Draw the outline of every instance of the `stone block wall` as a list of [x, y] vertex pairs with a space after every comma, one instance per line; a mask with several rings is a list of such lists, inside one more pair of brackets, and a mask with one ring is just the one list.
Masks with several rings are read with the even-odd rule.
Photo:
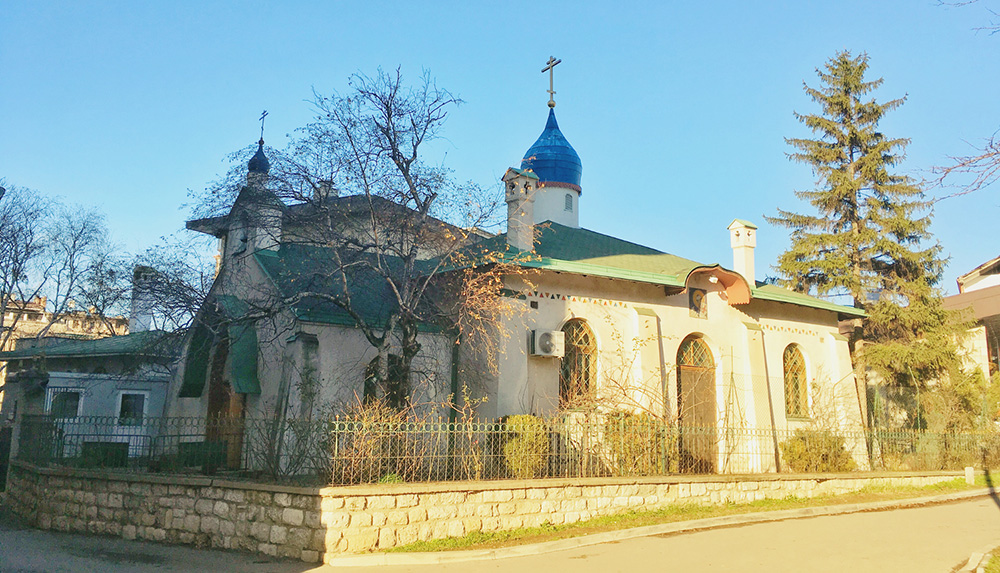
[[847, 493], [874, 485], [929, 485], [960, 476], [954, 472], [934, 472], [906, 474], [774, 475], [635, 478], [589, 478], [570, 480], [542, 480], [375, 485], [319, 488], [300, 488], [244, 483], [201, 477], [134, 475], [92, 471], [39, 468], [15, 461], [9, 475], [8, 502], [13, 511], [38, 528], [111, 535], [169, 543], [242, 550], [318, 563], [344, 553], [364, 552], [408, 544], [415, 541], [461, 536], [474, 531], [491, 531], [574, 522], [633, 509], [654, 509], [677, 503], [711, 504]]

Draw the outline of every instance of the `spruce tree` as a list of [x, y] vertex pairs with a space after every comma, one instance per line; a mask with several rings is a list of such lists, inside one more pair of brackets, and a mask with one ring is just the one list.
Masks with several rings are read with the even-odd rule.
[[880, 103], [870, 96], [883, 82], [882, 78], [867, 81], [868, 55], [853, 56], [846, 51], [840, 52], [817, 71], [821, 84], [818, 89], [803, 85], [806, 92], [820, 107], [819, 113], [794, 115], [814, 132], [814, 138], [790, 138], [785, 141], [795, 149], [788, 158], [809, 165], [817, 177], [816, 188], [795, 192], [813, 208], [807, 215], [783, 210], [767, 221], [791, 229], [789, 249], [781, 255], [776, 268], [786, 287], [816, 295], [849, 297], [855, 307], [865, 310], [869, 316], [851, 338], [852, 351], [864, 348], [861, 364], [874, 368], [889, 383], [914, 386], [959, 367], [956, 339], [963, 326], [941, 307], [941, 293], [936, 287], [944, 270], [940, 244], [930, 242], [931, 206], [919, 184], [908, 176], [893, 172], [905, 155], [908, 139], [887, 137], [879, 129], [880, 119], [903, 103], [905, 97]]

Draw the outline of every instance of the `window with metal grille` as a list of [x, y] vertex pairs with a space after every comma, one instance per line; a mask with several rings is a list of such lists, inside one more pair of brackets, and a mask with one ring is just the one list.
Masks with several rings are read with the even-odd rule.
[[565, 203], [564, 210], [571, 212], [573, 211], [573, 199], [572, 194], [565, 194]]
[[51, 396], [51, 401], [49, 414], [57, 418], [73, 418], [79, 416], [79, 408], [81, 393], [80, 391], [54, 391]]
[[808, 404], [806, 368], [804, 356], [797, 345], [792, 344], [785, 348], [783, 355], [784, 384], [785, 392], [786, 416], [794, 418], [808, 418]]
[[565, 334], [565, 352], [561, 362], [560, 379], [560, 403], [562, 407], [573, 407], [590, 397], [596, 386], [597, 374], [597, 343], [593, 332], [583, 319], [572, 319], [565, 324], [562, 330]]
[[119, 426], [141, 425], [145, 414], [145, 404], [146, 396], [141, 393], [122, 393], [120, 396], [120, 402], [118, 422]]
[[683, 340], [677, 352], [678, 375], [678, 414], [682, 424], [690, 426], [715, 426], [715, 369], [714, 358], [708, 345], [701, 337], [693, 336]]
[[704, 340], [696, 337], [692, 337], [684, 340], [681, 344], [678, 351], [679, 365], [684, 366], [707, 368], [714, 368], [714, 360], [710, 350]]

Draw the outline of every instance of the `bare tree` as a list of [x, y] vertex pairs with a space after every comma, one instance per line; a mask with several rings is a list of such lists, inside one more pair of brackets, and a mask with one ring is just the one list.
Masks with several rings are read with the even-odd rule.
[[[158, 330], [183, 332], [193, 323], [195, 316], [206, 300], [215, 277], [213, 265], [202, 255], [205, 249], [198, 238], [173, 235], [162, 239], [160, 243], [131, 259], [130, 268], [130, 303], [141, 311], [149, 312], [151, 322], [150, 327]], [[144, 297], [142, 301], [132, 301], [133, 296]]]
[[[406, 84], [399, 70], [391, 73], [380, 70], [372, 77], [358, 74], [349, 79], [350, 92], [315, 97], [316, 119], [300, 130], [285, 152], [272, 155], [270, 186], [290, 207], [285, 211], [281, 242], [325, 249], [323, 268], [312, 267], [310, 281], [299, 281], [301, 288], [280, 303], [287, 308], [306, 300], [321, 301], [345, 313], [378, 354], [367, 382], [394, 408], [404, 408], [410, 398], [414, 359], [422, 349], [418, 333], [420, 325], [438, 321], [464, 307], [453, 299], [449, 309], [438, 303], [443, 273], [471, 265], [463, 249], [482, 238], [479, 228], [494, 216], [500, 203], [500, 190], [455, 182], [449, 170], [426, 159], [429, 144], [438, 140], [449, 112], [462, 102], [458, 97], [439, 87], [426, 71], [413, 87]], [[486, 280], [479, 283], [499, 294], [499, 282]], [[469, 286], [470, 280], [455, 281], [456, 286]], [[445, 328], [455, 328], [455, 320]]]
[[[1000, 131], [997, 131], [980, 146], [973, 145], [974, 150], [972, 154], [961, 156], [949, 156], [951, 163], [947, 165], [934, 167], [930, 170], [935, 177], [933, 183], [938, 186], [958, 187], [955, 192], [941, 196], [937, 200], [945, 199], [969, 194], [996, 183], [1000, 177]], [[963, 183], [952, 184], [957, 180], [964, 180]]]
[[215, 276], [213, 265], [203, 254], [206, 249], [198, 237], [171, 235], [137, 255], [131, 255], [102, 241], [91, 257], [80, 281], [77, 291], [78, 301], [84, 304], [103, 320], [115, 315], [134, 314], [144, 329], [166, 331], [182, 336], [204, 303]]
[[[935, 186], [957, 188], [955, 192], [938, 197], [937, 201], [968, 194], [990, 186], [1000, 180], [1000, 130], [996, 132], [979, 144], [971, 144], [972, 152], [966, 155], [949, 156], [949, 164], [931, 168], [931, 172], [934, 177], [931, 181]], [[978, 32], [983, 31], [992, 35], [1000, 32], [1000, 14], [993, 8], [978, 0], [964, 0], [953, 2], [940, 1], [941, 6], [964, 7], [972, 5], [981, 5], [990, 15], [988, 24], [974, 29]]]
[[[528, 276], [500, 238], [489, 241], [490, 249], [471, 247], [493, 237], [483, 229], [499, 224], [504, 205], [501, 185], [484, 187], [455, 181], [450, 170], [431, 157], [448, 116], [462, 101], [441, 87], [425, 72], [413, 85], [406, 83], [400, 71], [378, 71], [373, 77], [357, 74], [350, 78], [348, 92], [314, 96], [315, 120], [297, 131], [283, 150], [262, 147], [269, 163], [268, 176], [244, 185], [249, 148], [230, 157], [242, 162], [203, 192], [192, 194], [197, 221], [188, 227], [208, 231], [227, 224], [226, 245], [233, 245], [233, 224], [281, 233], [271, 243], [280, 246], [276, 260], [297, 260], [295, 268], [266, 270], [271, 279], [289, 286], [272, 298], [253, 285], [230, 285], [246, 295], [254, 309], [242, 319], [276, 318], [284, 310], [319, 304], [340, 314], [359, 330], [377, 354], [366, 374], [366, 395], [384, 400], [395, 409], [407, 408], [422, 373], [413, 359], [423, 350], [419, 330], [430, 324], [457, 341], [475, 342], [491, 365], [502, 344], [481, 345], [497, 327], [520, 307], [503, 303], [513, 285], [531, 284]], [[252, 197], [273, 211], [279, 198], [281, 225], [271, 226], [260, 213], [267, 209], [235, 209], [238, 197]], [[235, 266], [242, 262], [227, 259], [220, 275], [227, 281], [243, 281]], [[253, 193], [254, 184], [265, 188]]]
[[75, 301], [83, 292], [85, 279], [94, 260], [103, 257], [109, 250], [105, 241], [108, 234], [103, 214], [93, 208], [74, 206], [57, 205], [46, 222], [47, 245], [45, 274], [40, 278], [50, 294], [48, 301], [51, 310], [50, 321], [38, 334], [38, 338], [47, 335], [52, 326], [75, 305]]
[[50, 202], [31, 190], [7, 184], [1, 179], [0, 184], [6, 184], [6, 191], [0, 199], [0, 349], [8, 349], [17, 325], [25, 316], [21, 309], [23, 303], [36, 297], [41, 291], [43, 281], [33, 281], [30, 277], [44, 274], [43, 255], [46, 249], [45, 234], [40, 224], [50, 207]]

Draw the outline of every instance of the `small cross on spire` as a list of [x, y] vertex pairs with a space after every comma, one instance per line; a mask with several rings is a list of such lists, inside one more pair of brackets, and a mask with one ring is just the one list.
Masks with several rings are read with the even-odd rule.
[[550, 86], [547, 92], [551, 95], [548, 104], [550, 108], [555, 108], [554, 94], [556, 93], [553, 86], [554, 80], [554, 67], [560, 63], [561, 63], [561, 59], [557, 59], [551, 55], [545, 67], [541, 71], [543, 73], [547, 71], [549, 72]]
[[261, 131], [260, 142], [263, 143], [264, 123], [264, 121], [268, 113], [265, 109], [258, 120], [261, 122]]

